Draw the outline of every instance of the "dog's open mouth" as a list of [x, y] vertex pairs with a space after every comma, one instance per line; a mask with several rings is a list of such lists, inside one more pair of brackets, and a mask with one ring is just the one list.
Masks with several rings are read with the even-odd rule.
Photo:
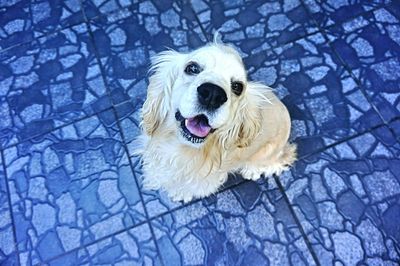
[[204, 142], [204, 141], [208, 135], [214, 131], [210, 125], [209, 124], [208, 119], [205, 115], [201, 114], [194, 117], [188, 118], [184, 118], [178, 110], [175, 115], [177, 121], [181, 122], [182, 135], [188, 140], [192, 142], [193, 143], [200, 143]]

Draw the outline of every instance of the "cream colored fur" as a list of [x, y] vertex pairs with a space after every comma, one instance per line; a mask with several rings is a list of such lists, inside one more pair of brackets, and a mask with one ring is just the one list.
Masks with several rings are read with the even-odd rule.
[[[187, 202], [195, 198], [205, 197], [218, 191], [219, 187], [226, 181], [228, 172], [239, 171], [245, 179], [257, 180], [263, 172], [266, 176], [280, 173], [285, 170], [296, 160], [296, 147], [288, 142], [291, 124], [287, 109], [268, 87], [258, 83], [247, 81], [246, 72], [239, 54], [232, 47], [219, 43], [213, 43], [189, 53], [179, 53], [172, 50], [160, 53], [153, 58], [147, 97], [142, 110], [143, 122], [142, 121], [143, 133], [138, 139], [139, 145], [138, 153], [142, 156], [144, 179], [144, 187], [148, 189], [163, 189], [174, 200]], [[211, 82], [219, 85], [227, 92], [228, 100], [213, 114], [206, 114], [212, 127], [216, 129], [201, 145], [196, 145], [180, 137], [179, 124], [175, 119], [175, 111], [179, 109], [186, 118], [199, 114], [196, 88], [204, 82]], [[198, 76], [189, 76], [184, 73], [185, 66], [192, 61], [196, 61], [204, 68]], [[231, 92], [230, 84], [232, 79], [242, 80], [245, 84], [244, 92], [239, 97]]]

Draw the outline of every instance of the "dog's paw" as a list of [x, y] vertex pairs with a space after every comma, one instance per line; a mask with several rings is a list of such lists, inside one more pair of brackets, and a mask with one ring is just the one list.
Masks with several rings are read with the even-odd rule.
[[179, 203], [186, 203], [190, 202], [195, 198], [193, 194], [191, 193], [187, 193], [180, 191], [179, 192], [177, 191], [171, 192], [173, 191], [168, 191], [167, 193], [169, 198], [174, 202]]
[[258, 180], [261, 176], [262, 171], [258, 170], [260, 169], [247, 167], [240, 170], [241, 175], [242, 173], [243, 178], [249, 180], [254, 180], [252, 181]]
[[279, 175], [283, 174], [281, 173], [288, 170], [290, 166], [288, 165], [280, 164], [276, 164], [278, 165], [272, 165], [274, 166], [267, 167], [262, 170], [263, 173], [266, 177], [274, 175]]
[[173, 195], [175, 196], [171, 196], [171, 198], [173, 202], [182, 203], [186, 204], [187, 203], [191, 202], [193, 200], [193, 196], [185, 195]]

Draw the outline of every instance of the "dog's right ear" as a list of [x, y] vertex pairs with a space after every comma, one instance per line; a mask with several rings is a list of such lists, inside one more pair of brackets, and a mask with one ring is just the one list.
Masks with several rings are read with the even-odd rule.
[[152, 65], [149, 72], [150, 72], [149, 84], [147, 92], [147, 97], [142, 108], [142, 126], [147, 134], [151, 136], [163, 121], [166, 117], [170, 109], [172, 89], [179, 70], [178, 69], [180, 58], [183, 55], [173, 50], [167, 50], [169, 51], [162, 52], [152, 57]]

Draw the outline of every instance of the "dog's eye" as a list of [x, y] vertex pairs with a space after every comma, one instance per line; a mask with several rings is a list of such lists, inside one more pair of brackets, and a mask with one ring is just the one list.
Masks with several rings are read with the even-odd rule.
[[241, 94], [243, 90], [243, 84], [240, 82], [232, 82], [231, 84], [231, 88], [234, 94], [239, 95], [237, 96], [241, 95]]
[[200, 67], [197, 63], [194, 62], [190, 62], [186, 67], [184, 71], [185, 71], [186, 74], [191, 75], [196, 75], [200, 73], [201, 72], [201, 68]]

